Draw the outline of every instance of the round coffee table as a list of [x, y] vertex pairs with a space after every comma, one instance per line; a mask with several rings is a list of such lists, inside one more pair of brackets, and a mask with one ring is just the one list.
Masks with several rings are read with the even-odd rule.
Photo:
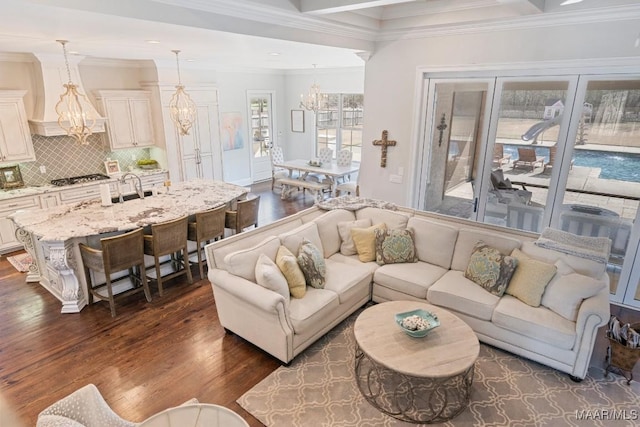
[[[474, 372], [474, 365], [479, 353], [479, 342], [472, 329], [456, 316], [441, 308], [429, 304], [409, 301], [394, 301], [377, 304], [364, 310], [357, 318], [354, 327], [354, 333], [357, 346], [356, 350], [355, 371], [358, 386], [364, 397], [375, 407], [394, 418], [413, 423], [436, 423], [448, 420], [456, 416], [468, 406]], [[409, 337], [395, 322], [395, 314], [420, 309], [435, 313], [442, 324], [422, 338]]]

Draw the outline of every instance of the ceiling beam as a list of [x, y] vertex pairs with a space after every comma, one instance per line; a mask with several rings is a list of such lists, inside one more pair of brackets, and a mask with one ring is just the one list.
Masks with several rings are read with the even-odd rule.
[[300, 11], [304, 13], [320, 15], [357, 10], [376, 7], [418, 1], [416, 0], [324, 0], [320, 2], [316, 0], [300, 0]]

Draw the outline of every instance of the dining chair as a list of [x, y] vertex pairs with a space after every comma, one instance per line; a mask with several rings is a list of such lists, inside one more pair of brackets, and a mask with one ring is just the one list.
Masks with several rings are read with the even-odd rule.
[[204, 249], [204, 245], [214, 240], [220, 239], [224, 237], [226, 209], [226, 205], [219, 206], [221, 207], [195, 213], [195, 221], [188, 222], [188, 234], [187, 239], [192, 242], [196, 242], [196, 247], [195, 252], [197, 261], [193, 262], [199, 265], [200, 278], [204, 278], [204, 266], [206, 263], [206, 259], [203, 253]]
[[336, 164], [339, 166], [350, 166], [352, 161], [353, 154], [351, 150], [347, 149], [342, 149], [337, 153], [336, 158]]
[[[188, 216], [183, 217], [173, 220], [151, 225], [151, 235], [144, 235], [144, 253], [154, 257], [155, 277], [153, 275], [148, 275], [149, 278], [157, 282], [159, 295], [163, 297], [163, 281], [175, 277], [186, 274], [189, 284], [193, 283], [188, 254], [187, 238], [188, 234]], [[162, 267], [168, 264], [171, 266], [171, 272], [163, 276], [162, 273]], [[169, 262], [162, 262], [161, 257], [170, 256]]]
[[234, 233], [240, 233], [246, 228], [253, 225], [258, 226], [258, 220], [260, 197], [252, 194], [245, 199], [237, 202], [236, 210], [227, 210], [225, 216], [225, 228], [229, 228], [236, 231]]
[[271, 158], [272, 178], [272, 183], [271, 188], [273, 192], [276, 184], [279, 179], [289, 177], [289, 170], [284, 168], [276, 167], [275, 164], [280, 164], [284, 162], [284, 155], [282, 147], [273, 146], [270, 151]]
[[102, 427], [106, 426], [115, 427], [133, 427], [138, 425], [138, 424], [122, 418], [111, 408], [94, 384], [88, 384], [54, 403], [40, 412], [37, 418], [36, 427], [52, 427], [69, 426], [92, 427]]
[[[113, 279], [112, 274], [128, 270], [127, 276], [131, 281], [133, 288], [118, 294], [124, 296], [143, 290], [148, 302], [151, 302], [151, 295], [146, 276], [144, 272], [145, 268], [143, 236], [143, 230], [141, 228], [133, 231], [110, 237], [100, 239], [101, 250], [93, 248], [83, 243], [78, 244], [84, 268], [88, 291], [88, 304], [92, 304], [94, 298], [109, 302], [112, 317], [116, 317], [113, 283], [120, 280], [119, 278]], [[102, 284], [96, 284], [95, 273], [103, 273], [106, 281]], [[90, 271], [94, 272], [93, 278]]]
[[321, 163], [326, 164], [330, 164], [333, 160], [333, 149], [331, 149], [327, 147], [324, 147], [320, 149], [318, 153], [318, 157]]

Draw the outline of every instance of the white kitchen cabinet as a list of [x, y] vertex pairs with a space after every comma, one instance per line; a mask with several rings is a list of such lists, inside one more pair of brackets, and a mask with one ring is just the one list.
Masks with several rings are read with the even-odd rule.
[[49, 193], [40, 195], [40, 204], [41, 208], [45, 209], [57, 206], [59, 206], [61, 203], [59, 192], [51, 192], [53, 193]]
[[64, 189], [59, 192], [60, 199], [63, 204], [68, 204], [80, 202], [87, 200], [94, 199], [101, 199], [99, 183], [94, 184], [85, 185], [78, 187]]
[[27, 197], [22, 197], [4, 200], [0, 204], [0, 253], [8, 252], [22, 248], [24, 246], [15, 238], [15, 226], [12, 220], [9, 219], [8, 216], [19, 210], [25, 209], [36, 208], [40, 207], [38, 196], [31, 196]]
[[34, 152], [32, 139], [29, 129], [23, 98], [27, 91], [20, 90], [0, 90], [0, 163], [34, 161], [36, 160]]
[[164, 131], [166, 144], [169, 173], [172, 180], [184, 181], [196, 178], [216, 180], [223, 180], [222, 159], [218, 103], [218, 92], [215, 87], [206, 85], [189, 85], [186, 90], [196, 105], [197, 109], [197, 115], [189, 135], [180, 135], [170, 117], [169, 108], [169, 102], [175, 91], [175, 86], [161, 86], [156, 88], [160, 90]]
[[98, 101], [101, 114], [107, 117], [107, 132], [106, 136], [109, 147], [113, 150], [131, 148], [141, 148], [155, 145], [151, 104], [151, 93], [147, 91], [135, 90], [103, 90], [98, 92]]

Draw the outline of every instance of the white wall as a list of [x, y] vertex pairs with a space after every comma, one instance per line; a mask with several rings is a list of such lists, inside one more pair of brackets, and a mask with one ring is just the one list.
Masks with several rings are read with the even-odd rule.
[[[545, 27], [443, 36], [419, 39], [409, 39], [380, 43], [366, 65], [365, 86], [365, 109], [363, 159], [360, 176], [361, 194], [366, 197], [378, 198], [404, 205], [411, 204], [411, 180], [416, 168], [416, 130], [418, 126], [415, 96], [421, 89], [416, 77], [418, 68], [437, 69], [464, 69], [483, 68], [493, 64], [497, 68], [508, 68], [503, 64], [512, 64], [543, 61], [558, 61], [611, 58], [628, 58], [629, 62], [638, 61], [640, 50], [634, 46], [640, 26], [640, 20], [631, 20], [555, 27]], [[383, 129], [389, 130], [389, 138], [397, 141], [397, 146], [389, 148], [386, 170], [379, 167], [380, 148], [372, 146], [371, 141], [379, 139]], [[404, 169], [403, 184], [390, 183], [389, 174], [399, 174], [399, 167]]]

